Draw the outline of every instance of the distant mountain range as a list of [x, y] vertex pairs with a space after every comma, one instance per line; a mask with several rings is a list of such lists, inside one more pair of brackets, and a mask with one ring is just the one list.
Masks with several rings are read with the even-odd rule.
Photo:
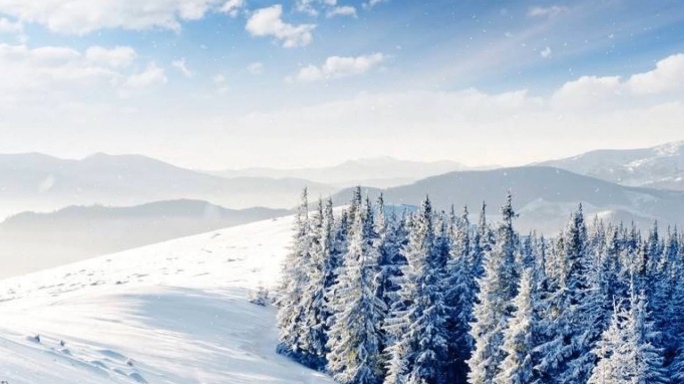
[[117, 155], [96, 154], [81, 160], [67, 160], [36, 153], [30, 154], [0, 155], [0, 218], [23, 211], [49, 211], [71, 205], [87, 205], [98, 204], [122, 206], [135, 205], [162, 200], [189, 199], [203, 200], [235, 209], [259, 206], [275, 208], [289, 208], [296, 205], [302, 189], [307, 186], [313, 195], [327, 195], [335, 192], [336, 188], [305, 180], [289, 178], [275, 179], [260, 177], [238, 177], [229, 179], [177, 167], [163, 162], [139, 155]]
[[228, 178], [242, 177], [293, 178], [310, 180], [315, 182], [332, 185], [339, 187], [348, 187], [358, 185], [363, 185], [372, 187], [385, 188], [407, 184], [428, 177], [468, 168], [464, 165], [451, 161], [419, 162], [400, 160], [389, 157], [351, 160], [335, 166], [315, 168], [287, 169], [254, 168], [235, 170], [228, 170], [209, 173]]
[[[488, 214], [492, 220], [499, 220], [499, 210], [509, 190], [513, 193], [515, 207], [520, 215], [516, 223], [522, 231], [537, 230], [553, 234], [565, 225], [571, 211], [581, 203], [588, 217], [597, 216], [612, 222], [633, 222], [647, 228], [657, 219], [662, 225], [684, 224], [684, 193], [680, 192], [623, 186], [595, 178], [576, 174], [555, 168], [534, 166], [483, 171], [454, 172], [425, 179], [409, 185], [385, 189], [366, 188], [365, 192], [374, 197], [383, 191], [386, 203], [418, 205], [428, 193], [435, 207], [446, 211], [453, 202], [458, 208], [467, 204], [472, 214], [472, 220], [476, 219], [483, 201], [489, 205]], [[347, 203], [351, 197], [351, 188], [334, 195], [334, 201], [339, 205]]]
[[[37, 233], [47, 227], [46, 233], [68, 232], [70, 227], [88, 233], [88, 222], [98, 223], [98, 230], [141, 220], [147, 223], [157, 221], [161, 227], [166, 219], [171, 223], [183, 222], [182, 231], [173, 233], [174, 223], [159, 232], [166, 238], [207, 228], [206, 222], [197, 223], [197, 215], [189, 221], [180, 218], [181, 203], [148, 203], [181, 199], [200, 200], [195, 206], [219, 206], [237, 209], [261, 206], [276, 209], [290, 209], [298, 204], [301, 191], [306, 185], [312, 198], [334, 195], [338, 204], [347, 203], [350, 186], [362, 185], [376, 195], [384, 189], [388, 204], [417, 205], [428, 192], [440, 209], [447, 209], [452, 202], [458, 205], [468, 204], [474, 216], [483, 200], [487, 201], [492, 219], [498, 218], [498, 209], [509, 189], [513, 192], [516, 205], [521, 215], [518, 221], [523, 230], [535, 228], [550, 232], [558, 230], [564, 224], [569, 212], [582, 202], [587, 213], [615, 221], [634, 221], [641, 225], [650, 225], [653, 220], [672, 224], [684, 222], [684, 141], [645, 149], [593, 151], [582, 155], [526, 167], [486, 170], [464, 170], [464, 165], [449, 161], [423, 163], [386, 158], [352, 160], [337, 166], [286, 170], [259, 168], [218, 172], [211, 174], [182, 168], [143, 156], [96, 154], [81, 160], [66, 160], [40, 154], [0, 155], [0, 219], [24, 211], [50, 212], [68, 206], [87, 206], [79, 208], [73, 207], [46, 215], [19, 215], [0, 225], [0, 233], [20, 230]], [[138, 209], [91, 207], [96, 204], [107, 206], [145, 206], [143, 218], [131, 217]], [[237, 211], [229, 211], [210, 228], [232, 223], [232, 218], [240, 216]], [[70, 215], [81, 227], [59, 224]], [[65, 238], [83, 242], [78, 247], [91, 249], [83, 241], [63, 234]], [[150, 230], [141, 237], [149, 240], [155, 238]], [[266, 210], [265, 216], [277, 215], [279, 211]], [[108, 247], [97, 245], [98, 252]], [[133, 239], [135, 234], [130, 232], [126, 237]]]
[[51, 213], [40, 213], [26, 212], [10, 217], [0, 224], [0, 266], [0, 277], [51, 267], [103, 254], [125, 250], [180, 237], [188, 236], [213, 230], [288, 215], [292, 211], [263, 208], [253, 208], [241, 210], [228, 209], [202, 201], [192, 200], [173, 200], [128, 207], [82, 206], [70, 206]]
[[590, 152], [574, 157], [540, 163], [537, 165], [556, 167], [580, 174], [594, 177], [628, 186], [636, 186], [684, 191], [684, 141], [642, 149], [618, 150], [599, 150]]

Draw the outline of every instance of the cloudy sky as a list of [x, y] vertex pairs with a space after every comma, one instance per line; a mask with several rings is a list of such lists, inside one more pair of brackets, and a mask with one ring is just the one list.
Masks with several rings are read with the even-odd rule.
[[39, 152], [76, 159], [95, 152], [144, 154], [189, 167], [211, 169], [257, 166], [291, 167], [335, 164], [350, 158], [389, 156], [417, 160], [449, 159], [472, 165], [497, 164], [514, 165], [570, 155], [591, 149], [641, 147], [684, 138], [684, 4], [678, 0], [623, 0], [527, 1], [437, 0], [433, 1], [377, 0], [0, 0], [0, 153]]

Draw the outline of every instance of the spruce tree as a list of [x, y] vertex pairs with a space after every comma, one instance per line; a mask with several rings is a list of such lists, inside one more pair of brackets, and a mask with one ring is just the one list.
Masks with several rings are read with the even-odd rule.
[[478, 267], [473, 257], [470, 238], [470, 225], [467, 207], [464, 207], [463, 213], [459, 219], [452, 213], [452, 223], [450, 256], [447, 265], [447, 271], [445, 281], [445, 302], [449, 312], [447, 320], [449, 355], [449, 359], [447, 363], [447, 376], [450, 383], [466, 383], [468, 368], [466, 362], [471, 356], [474, 342], [470, 333], [470, 323], [474, 320], [473, 313], [473, 307], [477, 290], [476, 276]]
[[447, 357], [446, 308], [444, 304], [443, 286], [444, 268], [440, 261], [441, 256], [436, 248], [431, 202], [426, 198], [413, 222], [405, 252], [408, 263], [400, 292], [401, 299], [405, 304], [406, 309], [395, 313], [388, 326], [391, 333], [398, 336], [397, 341], [387, 349], [390, 357], [388, 364], [388, 374], [385, 380], [386, 384], [404, 383], [409, 384], [446, 384], [444, 368]]
[[516, 215], [512, 207], [512, 197], [509, 192], [506, 203], [502, 209], [503, 221], [499, 226], [494, 247], [485, 255], [484, 276], [478, 280], [479, 291], [474, 309], [475, 320], [471, 329], [471, 334], [475, 342], [475, 348], [472, 356], [467, 363], [470, 369], [468, 376], [470, 384], [487, 384], [492, 383], [505, 356], [502, 349], [507, 321], [512, 315], [514, 308], [511, 302], [517, 292], [517, 273], [515, 264], [517, 249], [519, 243], [517, 235], [513, 228], [513, 221]]
[[319, 199], [316, 210], [313, 215], [310, 231], [310, 261], [306, 266], [305, 274], [308, 280], [304, 288], [300, 304], [303, 309], [302, 315], [304, 326], [300, 337], [301, 355], [299, 359], [302, 363], [314, 369], [323, 369], [325, 365], [325, 360], [327, 336], [326, 324], [328, 316], [328, 309], [325, 297], [327, 276], [329, 272], [331, 238], [324, 210], [322, 199]]
[[599, 293], [598, 273], [594, 264], [595, 259], [589, 252], [587, 231], [581, 206], [573, 213], [566, 229], [561, 236], [561, 246], [557, 249], [561, 262], [558, 290], [549, 295], [547, 305], [549, 311], [541, 323], [544, 334], [538, 347], [541, 358], [536, 368], [544, 380], [566, 384], [586, 382], [595, 363], [595, 356], [591, 353], [603, 330], [604, 319], [605, 315]]
[[302, 200], [295, 217], [294, 228], [294, 238], [290, 251], [284, 260], [280, 285], [278, 304], [279, 310], [277, 318], [279, 330], [279, 344], [277, 349], [279, 353], [298, 359], [302, 354], [302, 347], [305, 342], [302, 337], [306, 332], [304, 309], [302, 305], [302, 299], [308, 285], [308, 278], [307, 273], [311, 263], [311, 230], [309, 221], [307, 189], [303, 189]]
[[373, 226], [373, 210], [369, 202], [364, 207], [356, 211], [347, 252], [340, 273], [336, 291], [338, 297], [335, 303], [332, 325], [329, 331], [328, 352], [328, 370], [335, 380], [343, 384], [378, 384], [382, 378], [383, 372], [380, 347], [381, 337], [380, 325], [385, 309], [384, 304], [376, 295], [376, 282], [378, 253], [375, 244], [376, 236]]
[[500, 371], [494, 379], [495, 384], [525, 384], [532, 383], [535, 377], [533, 353], [536, 346], [538, 321], [536, 310], [534, 271], [530, 268], [526, 268], [522, 275], [517, 296], [514, 300], [515, 312], [504, 333], [504, 339], [502, 348], [506, 356], [501, 364]]
[[654, 326], [645, 295], [632, 293], [628, 310], [616, 304], [609, 328], [604, 333], [593, 352], [599, 359], [587, 383], [591, 384], [662, 384], [670, 382], [663, 367], [662, 349], [656, 346], [660, 336]]

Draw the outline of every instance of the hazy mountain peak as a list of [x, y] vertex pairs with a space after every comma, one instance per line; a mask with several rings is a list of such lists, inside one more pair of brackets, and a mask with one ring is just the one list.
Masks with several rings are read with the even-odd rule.
[[648, 148], [621, 150], [598, 150], [568, 158], [545, 162], [540, 164], [561, 168], [580, 174], [591, 176], [625, 185], [678, 190], [684, 190], [684, 141], [677, 141]]
[[653, 148], [655, 152], [661, 156], [684, 156], [684, 140], [678, 141], [664, 144]]

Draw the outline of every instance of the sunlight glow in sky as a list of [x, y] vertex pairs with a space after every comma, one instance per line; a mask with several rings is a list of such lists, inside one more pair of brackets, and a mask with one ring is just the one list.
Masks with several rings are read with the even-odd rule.
[[677, 0], [482, 1], [334, 0], [0, 0], [0, 153], [41, 152], [62, 157], [83, 157], [95, 152], [144, 154], [191, 168], [217, 169], [256, 166], [288, 167], [330, 165], [350, 158], [386, 156], [415, 160], [448, 159], [471, 165], [515, 165], [566, 156], [593, 149], [643, 147], [684, 138], [684, 4]]

